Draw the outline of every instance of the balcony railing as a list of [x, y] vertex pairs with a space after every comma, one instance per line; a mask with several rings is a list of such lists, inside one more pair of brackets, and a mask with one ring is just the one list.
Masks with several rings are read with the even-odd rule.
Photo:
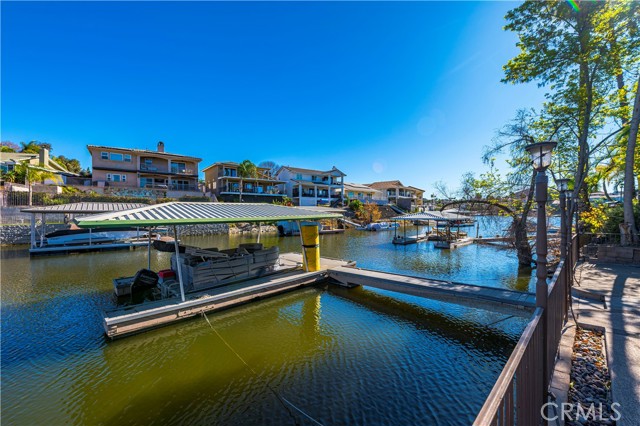
[[182, 184], [171, 184], [167, 186], [169, 190], [180, 191], [199, 191], [199, 189], [197, 185]]
[[[257, 188], [253, 188], [249, 189], [243, 189], [243, 194], [257, 194], [274, 195], [278, 195], [282, 193], [278, 190], [276, 189], [270, 190], [260, 190]], [[239, 188], [235, 187], [227, 187], [221, 192], [232, 193], [238, 193], [239, 195], [240, 191]]]
[[192, 175], [195, 174], [194, 170], [193, 169], [189, 169], [176, 167], [171, 166], [171, 173], [176, 174], [188, 175]]

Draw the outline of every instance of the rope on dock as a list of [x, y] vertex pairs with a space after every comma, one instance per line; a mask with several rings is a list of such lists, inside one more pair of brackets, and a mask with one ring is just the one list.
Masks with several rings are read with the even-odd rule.
[[[270, 385], [268, 381], [262, 379], [267, 388], [272, 392], [287, 411], [296, 425], [300, 424], [292, 412], [289, 407], [290, 406], [315, 424], [320, 426], [324, 426], [323, 424], [315, 419], [281, 395], [277, 390]], [[202, 312], [202, 315], [213, 331], [218, 337], [228, 348], [250, 371], [255, 376], [259, 379], [261, 378], [258, 374], [222, 336], [213, 326], [204, 312]]]

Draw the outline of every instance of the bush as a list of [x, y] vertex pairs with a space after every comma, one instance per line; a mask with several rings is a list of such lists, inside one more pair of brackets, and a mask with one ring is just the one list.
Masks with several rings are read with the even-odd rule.
[[349, 203], [349, 208], [356, 213], [362, 210], [364, 206], [362, 202], [359, 200], [351, 200]]
[[[589, 210], [580, 214], [580, 218], [585, 225], [587, 232], [598, 233], [604, 233], [617, 234], [621, 232], [619, 226], [624, 220], [623, 206], [619, 204], [614, 206], [609, 207], [604, 204], [594, 206]], [[640, 204], [636, 201], [634, 204], [634, 216], [636, 224], [636, 228], [640, 229]]]

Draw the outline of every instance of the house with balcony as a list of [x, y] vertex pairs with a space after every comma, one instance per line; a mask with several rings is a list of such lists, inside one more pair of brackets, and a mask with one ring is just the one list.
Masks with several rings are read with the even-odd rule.
[[358, 200], [364, 203], [386, 204], [387, 200], [384, 194], [380, 191], [363, 184], [344, 182], [344, 196], [345, 200]]
[[345, 174], [334, 166], [330, 170], [326, 171], [300, 168], [288, 166], [282, 166], [275, 172], [275, 178], [281, 181], [285, 182], [285, 192], [295, 205], [302, 206], [336, 205], [343, 201], [344, 187], [344, 180]]
[[398, 205], [399, 207], [409, 211], [411, 211], [422, 206], [423, 202], [424, 190], [411, 186], [405, 186], [398, 180], [394, 180], [392, 181], [383, 181], [367, 184], [368, 187], [381, 191], [383, 195], [389, 203]]
[[130, 189], [129, 194], [133, 196], [137, 189], [141, 194], [145, 190], [160, 192], [166, 197], [194, 196], [203, 195], [198, 185], [199, 163], [203, 160], [196, 157], [164, 152], [164, 142], [158, 142], [156, 151], [139, 149], [112, 147], [91, 145], [87, 146], [92, 158], [92, 185], [99, 188], [109, 188], [111, 193], [115, 189]]
[[238, 173], [239, 164], [235, 162], [217, 162], [204, 168], [205, 185], [207, 190], [215, 195], [217, 199], [228, 202], [239, 201], [240, 195], [240, 186], [242, 183], [242, 201], [247, 202], [262, 202], [271, 203], [276, 200], [280, 201], [285, 194], [284, 189], [285, 182], [272, 177], [269, 168], [257, 167], [257, 177], [241, 178]]

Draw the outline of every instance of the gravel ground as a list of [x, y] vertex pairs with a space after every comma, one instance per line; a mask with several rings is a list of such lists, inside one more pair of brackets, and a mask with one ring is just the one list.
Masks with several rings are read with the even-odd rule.
[[[611, 377], [607, 367], [604, 344], [604, 337], [601, 332], [582, 329], [577, 329], [573, 349], [570, 386], [568, 398], [569, 403], [573, 405], [569, 418], [565, 418], [565, 423], [570, 426], [599, 425], [614, 425], [617, 412], [611, 408]], [[578, 412], [578, 404], [582, 407], [583, 413]]]

